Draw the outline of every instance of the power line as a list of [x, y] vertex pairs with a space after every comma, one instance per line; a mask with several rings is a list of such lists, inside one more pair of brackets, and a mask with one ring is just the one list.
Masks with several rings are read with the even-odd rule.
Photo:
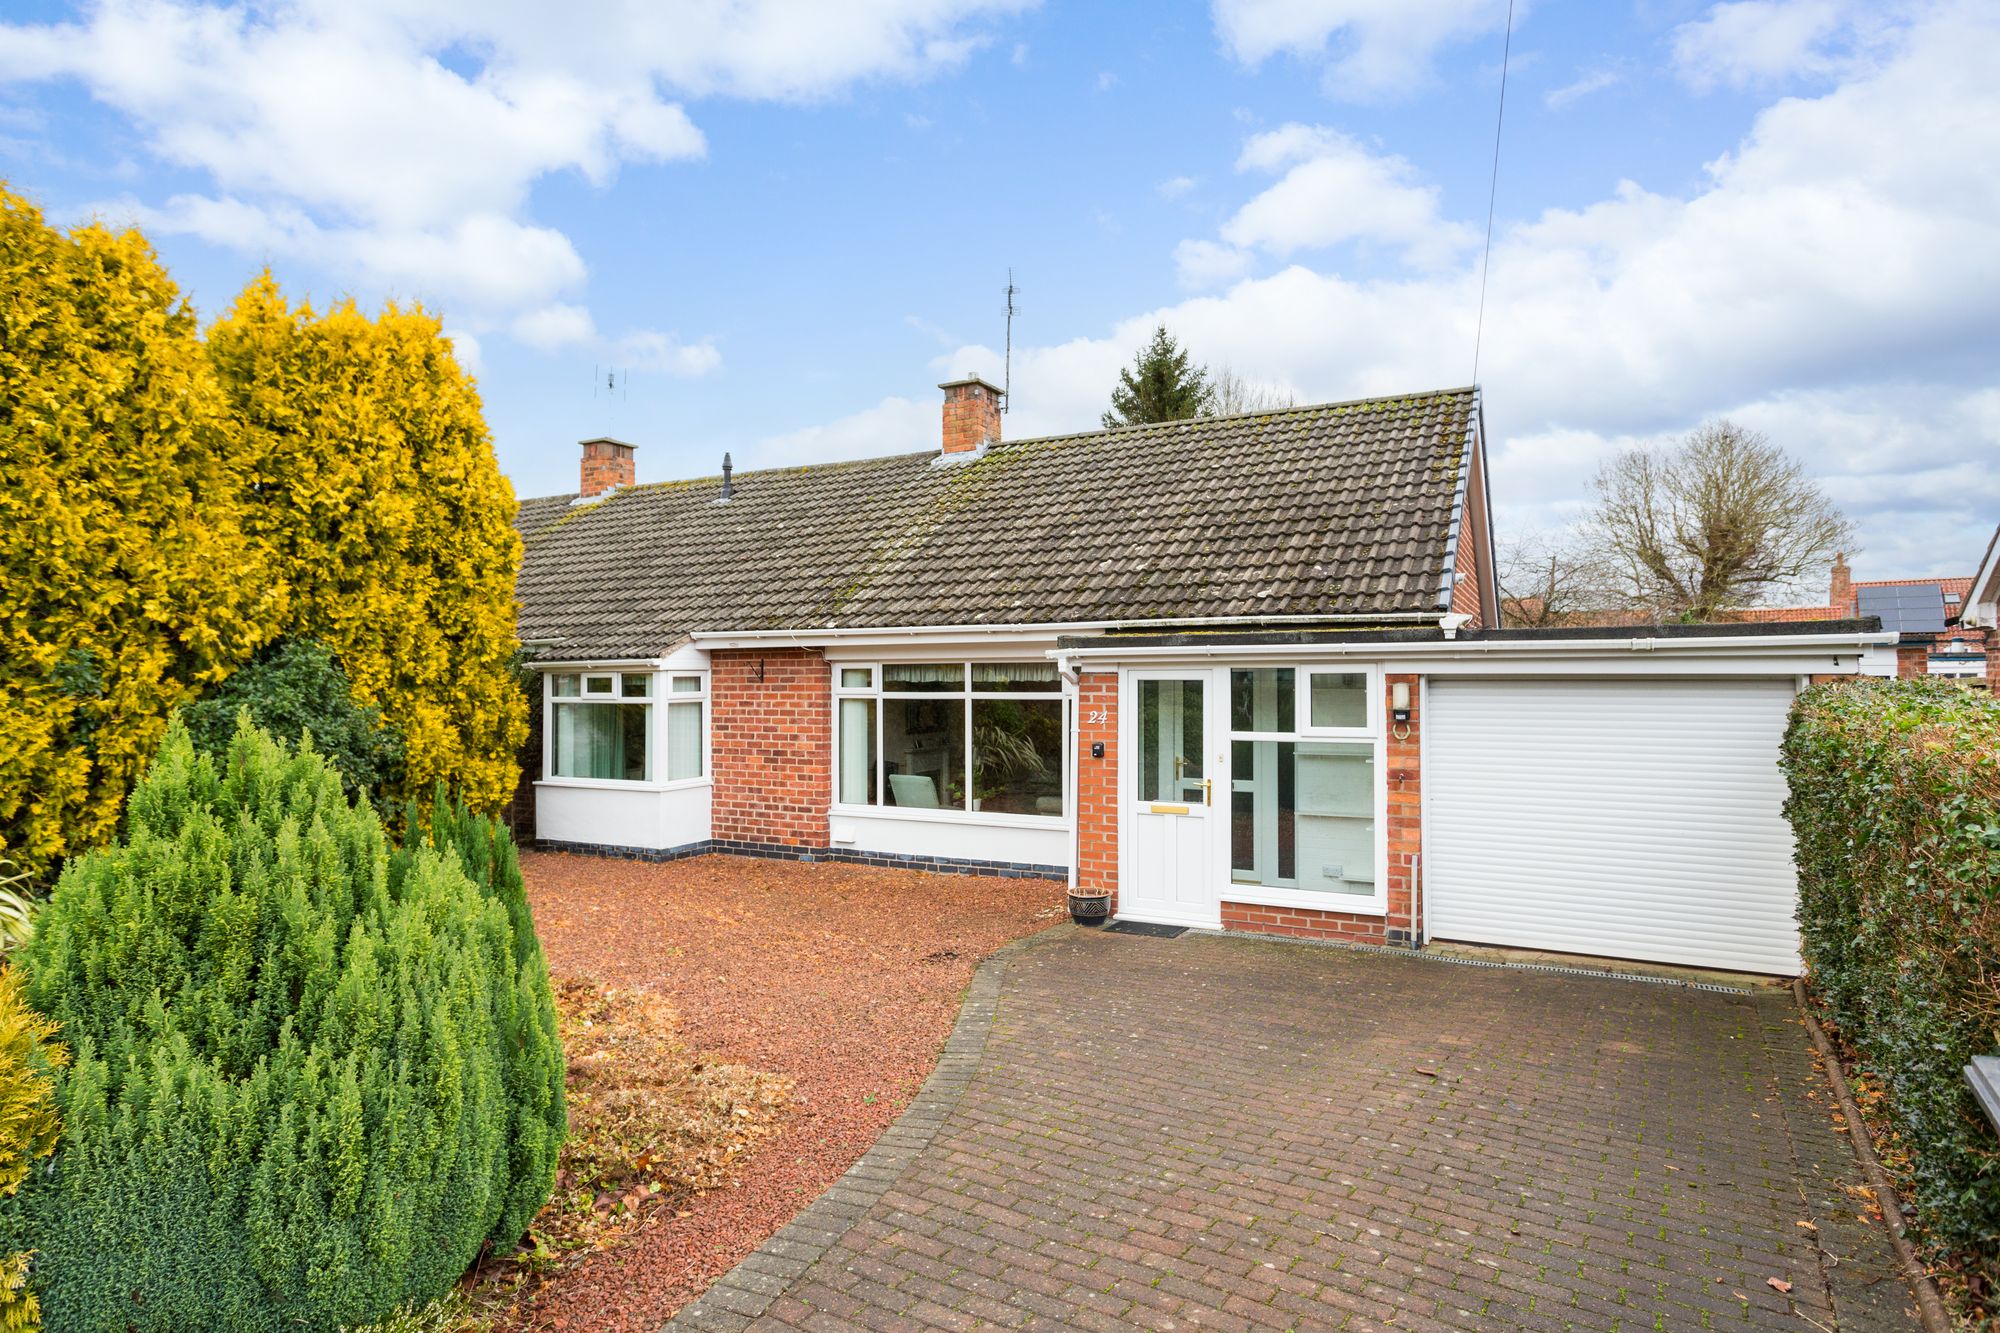
[[1481, 270], [1480, 292], [1476, 322], [1472, 382], [1477, 385], [1483, 326], [1483, 320], [1497, 193], [1497, 185], [1508, 69], [1511, 50], [1511, 32], [1514, 13], [1514, 1], [1509, 0], [1503, 49], [1503, 55], [1489, 194], [1489, 206]]

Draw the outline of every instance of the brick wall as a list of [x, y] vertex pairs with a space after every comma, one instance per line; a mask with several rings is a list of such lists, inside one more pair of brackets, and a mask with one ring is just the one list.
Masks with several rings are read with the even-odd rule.
[[[1479, 460], [1475, 457], [1469, 484], [1467, 506], [1462, 516], [1459, 538], [1455, 556], [1455, 574], [1449, 607], [1452, 612], [1472, 616], [1468, 628], [1485, 628], [1488, 622], [1483, 603], [1485, 580], [1478, 559], [1480, 542], [1486, 530], [1486, 518], [1483, 499], [1484, 489], [1479, 477]], [[1498, 624], [1498, 611], [1495, 607], [1492, 622]]]
[[[1409, 943], [1420, 927], [1420, 893], [1414, 892], [1421, 869], [1420, 678], [1415, 675], [1390, 674], [1384, 677], [1382, 725], [1387, 729], [1384, 778], [1387, 784], [1387, 865], [1382, 868], [1387, 902], [1387, 916], [1295, 907], [1273, 907], [1224, 901], [1221, 906], [1223, 928], [1364, 943]], [[1401, 726], [1388, 717], [1391, 690], [1398, 681], [1410, 685], [1412, 721]]]
[[712, 835], [715, 840], [814, 849], [827, 847], [831, 764], [831, 677], [828, 665], [817, 650], [783, 649], [714, 653], [711, 660]]
[[[1080, 676], [1077, 701], [1079, 730], [1077, 788], [1078, 845], [1077, 885], [1080, 892], [1113, 894], [1112, 911], [1116, 910], [1119, 817], [1118, 804], [1118, 677], [1115, 672], [1086, 672]], [[1092, 758], [1092, 743], [1102, 743], [1106, 749], [1102, 759]]]

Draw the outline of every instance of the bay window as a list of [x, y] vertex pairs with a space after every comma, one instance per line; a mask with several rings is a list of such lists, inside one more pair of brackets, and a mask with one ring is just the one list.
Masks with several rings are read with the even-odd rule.
[[[653, 782], [697, 779], [704, 776], [706, 677], [692, 674], [662, 675], [644, 671], [574, 671], [546, 673], [545, 773], [549, 778], [620, 782]], [[666, 690], [664, 754], [655, 754], [655, 693], [662, 684]]]
[[843, 805], [1058, 818], [1064, 814], [1066, 705], [1054, 665], [1046, 662], [986, 663], [947, 662], [838, 667], [836, 800]]

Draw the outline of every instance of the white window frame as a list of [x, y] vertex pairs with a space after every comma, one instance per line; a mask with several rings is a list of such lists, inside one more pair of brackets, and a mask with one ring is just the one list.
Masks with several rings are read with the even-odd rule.
[[[565, 667], [543, 670], [543, 753], [539, 785], [623, 791], [668, 791], [711, 785], [712, 781], [712, 710], [708, 670], [606, 669]], [[555, 709], [579, 706], [643, 707], [646, 711], [647, 778], [637, 779], [560, 776], [555, 773]], [[691, 778], [667, 779], [656, 776], [669, 760], [670, 704], [700, 702], [702, 710], [701, 775]], [[554, 691], [557, 676], [578, 676], [578, 694], [559, 697]], [[644, 696], [628, 696], [624, 692], [627, 677], [645, 677], [648, 691]], [[698, 690], [674, 693], [673, 682], [678, 678], [698, 681]], [[590, 681], [608, 681], [609, 692], [588, 690]]]
[[[1296, 732], [1300, 739], [1325, 740], [1365, 740], [1377, 738], [1380, 734], [1383, 709], [1383, 674], [1379, 665], [1343, 664], [1301, 666], [1297, 668], [1295, 700]], [[1314, 727], [1311, 722], [1311, 679], [1317, 675], [1357, 675], [1366, 677], [1364, 723], [1359, 727]]]
[[[970, 658], [944, 655], [888, 661], [832, 661], [830, 808], [835, 815], [863, 818], [886, 818], [970, 825], [987, 825], [1049, 830], [1069, 827], [1076, 781], [1076, 761], [1072, 746], [1075, 700], [1058, 673], [1055, 691], [982, 691], [972, 688], [972, 669], [981, 665], [1047, 665], [1047, 658]], [[1043, 815], [980, 811], [967, 808], [923, 808], [892, 805], [881, 799], [887, 791], [884, 742], [886, 701], [960, 699], [964, 704], [964, 772], [961, 780], [970, 800], [975, 759], [972, 737], [972, 706], [978, 700], [1011, 700], [1061, 704], [1061, 812]], [[841, 802], [839, 788], [842, 746], [841, 702], [856, 699], [873, 700], [875, 782], [878, 804]], [[884, 690], [887, 665], [957, 665], [963, 669], [962, 683], [957, 690]], [[844, 671], [868, 670], [869, 684], [849, 686], [841, 682]]]
[[[1308, 664], [1292, 660], [1239, 661], [1214, 670], [1222, 722], [1221, 751], [1224, 794], [1212, 854], [1219, 873], [1219, 901], [1259, 906], [1288, 907], [1371, 916], [1387, 916], [1389, 871], [1386, 739], [1382, 727], [1382, 670], [1379, 664], [1342, 663], [1337, 665]], [[1235, 791], [1234, 744], [1238, 740], [1305, 743], [1342, 742], [1372, 746], [1373, 796], [1374, 891], [1371, 896], [1242, 883], [1234, 878], [1232, 829]], [[1294, 730], [1289, 732], [1239, 731], [1232, 726], [1230, 695], [1232, 670], [1281, 669], [1294, 669]], [[1360, 728], [1308, 728], [1310, 674], [1361, 674], [1368, 674], [1368, 726]]]

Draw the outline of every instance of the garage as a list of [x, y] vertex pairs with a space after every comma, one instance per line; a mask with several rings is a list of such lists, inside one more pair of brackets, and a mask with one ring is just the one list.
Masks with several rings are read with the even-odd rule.
[[1436, 676], [1429, 682], [1424, 732], [1424, 903], [1427, 936], [1437, 939], [1776, 974], [1795, 973], [1799, 965], [1791, 834], [1781, 812], [1786, 790], [1776, 761], [1794, 689], [1793, 680], [1714, 678], [1532, 679]]

